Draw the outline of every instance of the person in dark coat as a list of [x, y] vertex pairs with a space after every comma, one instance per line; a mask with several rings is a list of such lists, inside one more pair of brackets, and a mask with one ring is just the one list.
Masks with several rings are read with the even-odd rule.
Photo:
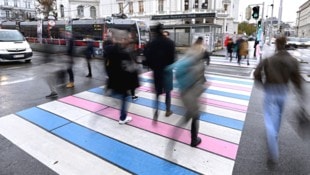
[[66, 87], [69, 88], [75, 87], [74, 86], [74, 76], [73, 69], [74, 61], [73, 57], [74, 51], [74, 39], [73, 35], [69, 32], [67, 34], [68, 40], [67, 53], [68, 57], [67, 66], [67, 70], [69, 77], [69, 83], [67, 83]]
[[165, 68], [175, 62], [175, 45], [173, 41], [163, 35], [163, 28], [162, 24], [157, 24], [154, 35], [156, 37], [149, 43], [148, 43], [144, 51], [144, 54], [146, 58], [145, 64], [152, 69], [155, 88], [156, 94], [154, 119], [157, 120], [158, 116], [159, 97], [162, 93], [166, 93], [166, 101], [165, 99], [166, 107], [166, 117], [170, 116], [173, 112], [171, 110], [171, 95], [170, 93], [173, 88], [173, 75], [172, 70], [165, 72]]
[[287, 42], [286, 37], [278, 37], [275, 42], [276, 48], [276, 53], [272, 56], [261, 61], [254, 71], [254, 77], [257, 83], [263, 86], [265, 96], [263, 108], [267, 139], [267, 143], [269, 152], [269, 158], [268, 162], [274, 164], [278, 162], [279, 158], [279, 147], [278, 142], [282, 116], [284, 109], [285, 102], [287, 98], [289, 91], [290, 84], [294, 85], [295, 88], [302, 100], [304, 96], [304, 90], [302, 84], [302, 77], [300, 73], [300, 68], [298, 61], [291, 55], [286, 51], [285, 47]]
[[234, 44], [232, 38], [228, 38], [230, 39], [227, 41], [227, 52], [230, 58], [230, 63], [232, 60], [232, 56]]
[[87, 61], [88, 73], [86, 77], [92, 77], [91, 61], [92, 58], [94, 54], [94, 45], [92, 40], [90, 40], [92, 39], [88, 37], [87, 39], [86, 37], [86, 45], [87, 43], [86, 49], [84, 55], [85, 53], [86, 61]]
[[125, 124], [131, 121], [133, 117], [127, 116], [127, 101], [128, 93], [132, 88], [136, 88], [139, 86], [138, 77], [134, 63], [127, 48], [130, 40], [128, 32], [119, 30], [114, 30], [112, 35], [114, 44], [109, 47], [108, 51], [105, 56], [108, 60], [109, 71], [108, 88], [112, 90], [119, 95], [120, 95], [122, 102], [121, 106], [121, 110], [119, 124]]

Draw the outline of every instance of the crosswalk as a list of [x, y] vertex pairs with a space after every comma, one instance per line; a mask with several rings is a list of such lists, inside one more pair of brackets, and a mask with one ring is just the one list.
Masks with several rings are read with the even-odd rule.
[[151, 71], [140, 75], [141, 85], [137, 90], [136, 95], [140, 97], [136, 101], [129, 100], [128, 113], [134, 120], [126, 125], [118, 125], [120, 102], [119, 98], [113, 95], [105, 96], [105, 86], [99, 87], [27, 109], [0, 118], [0, 133], [23, 150], [59, 174], [148, 174], [216, 174], [227, 175], [232, 173], [246, 116], [247, 109], [254, 81], [206, 74], [208, 88], [203, 94], [200, 100], [202, 106], [201, 111], [199, 136], [203, 142], [196, 148], [190, 147], [190, 123], [183, 126], [176, 125], [184, 114], [184, 108], [180, 99], [176, 83], [172, 92], [172, 104], [171, 108], [174, 113], [171, 117], [164, 117], [165, 105], [163, 95], [160, 99], [160, 114], [157, 122], [152, 120], [154, 97], [153, 81]]
[[241, 59], [241, 63], [240, 66], [237, 62], [237, 60], [234, 56], [231, 63], [230, 60], [230, 58], [225, 59], [227, 58], [220, 56], [212, 56], [211, 59], [211, 63], [209, 64], [218, 65], [234, 66], [243, 67], [256, 68], [257, 64], [259, 63], [259, 59], [250, 58], [249, 61], [249, 65], [247, 65], [247, 60], [245, 59]]

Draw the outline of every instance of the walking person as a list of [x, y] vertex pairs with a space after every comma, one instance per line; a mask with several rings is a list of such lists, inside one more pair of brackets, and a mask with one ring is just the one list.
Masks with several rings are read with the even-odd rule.
[[94, 54], [94, 47], [93, 42], [91, 38], [87, 37], [86, 39], [86, 43], [87, 45], [85, 50], [85, 54], [84, 52], [86, 58], [88, 70], [88, 75], [87, 73], [86, 77], [92, 77], [91, 61], [92, 58]]
[[69, 77], [69, 83], [67, 83], [66, 87], [69, 88], [75, 87], [74, 86], [74, 76], [73, 69], [74, 61], [73, 57], [74, 51], [74, 39], [72, 34], [68, 32], [67, 34], [68, 39], [67, 54], [68, 58], [67, 63], [67, 70]]
[[227, 51], [230, 58], [230, 62], [232, 62], [232, 56], [234, 44], [232, 38], [229, 38], [229, 39], [227, 43]]
[[[180, 94], [183, 105], [186, 110], [185, 114], [185, 118], [183, 118], [178, 122], [177, 126], [181, 126], [187, 124], [192, 119], [191, 128], [191, 141], [190, 146], [195, 147], [201, 143], [202, 141], [200, 137], [198, 137], [199, 127], [200, 111], [199, 98], [205, 90], [205, 85], [206, 80], [204, 75], [205, 71], [205, 67], [203, 63], [204, 61], [204, 54], [205, 50], [202, 43], [203, 38], [199, 36], [196, 42], [192, 46], [185, 54], [182, 59], [179, 60], [167, 68], [170, 69], [176, 68], [175, 76], [177, 81], [179, 85]], [[177, 133], [172, 134], [176, 135]]]
[[289, 54], [285, 49], [286, 41], [286, 37], [280, 37], [275, 40], [276, 49], [276, 53], [272, 56], [260, 62], [256, 69], [254, 73], [254, 78], [263, 86], [264, 94], [265, 94], [263, 107], [263, 111], [266, 131], [267, 137], [267, 143], [269, 152], [269, 156], [268, 163], [274, 164], [278, 162], [279, 158], [279, 151], [278, 138], [281, 122], [283, 109], [289, 89], [289, 81], [293, 84], [300, 96], [303, 96], [302, 82], [302, 78], [299, 71], [299, 64], [296, 59]]
[[172, 70], [166, 71], [164, 69], [175, 61], [175, 45], [173, 41], [167, 37], [163, 35], [163, 28], [162, 24], [157, 24], [154, 35], [156, 37], [149, 43], [148, 43], [144, 51], [144, 54], [146, 58], [145, 63], [148, 67], [150, 67], [153, 72], [153, 76], [155, 89], [155, 101], [154, 106], [155, 110], [153, 118], [157, 120], [159, 114], [158, 110], [159, 106], [159, 96], [164, 93], [165, 93], [166, 114], [164, 115], [167, 117], [172, 115], [171, 106], [171, 91], [173, 88], [173, 74]]
[[108, 88], [121, 97], [121, 108], [120, 115], [119, 124], [125, 124], [132, 121], [132, 117], [127, 115], [127, 99], [129, 95], [129, 91], [134, 88], [136, 84], [135, 80], [138, 80], [138, 77], [133, 77], [138, 75], [133, 73], [135, 70], [134, 64], [132, 60], [128, 51], [128, 46], [130, 41], [130, 37], [128, 32], [123, 30], [118, 30], [114, 29], [112, 33], [113, 41], [114, 44], [110, 46], [108, 51], [105, 56], [109, 62], [109, 71]]

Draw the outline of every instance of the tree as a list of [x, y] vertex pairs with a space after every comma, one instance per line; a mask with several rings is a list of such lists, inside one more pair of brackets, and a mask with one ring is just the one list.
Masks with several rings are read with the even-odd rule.
[[247, 35], [251, 35], [255, 33], [256, 32], [256, 28], [255, 24], [250, 24], [247, 22], [243, 22], [239, 24], [238, 27], [238, 34], [241, 34], [246, 33]]
[[49, 15], [52, 13], [52, 16], [54, 16], [56, 20], [57, 18], [57, 11], [56, 13], [54, 6], [55, 8], [56, 0], [38, 0], [36, 1], [40, 4], [37, 6], [37, 10], [40, 11], [38, 12], [43, 14], [44, 18], [45, 19], [47, 20]]

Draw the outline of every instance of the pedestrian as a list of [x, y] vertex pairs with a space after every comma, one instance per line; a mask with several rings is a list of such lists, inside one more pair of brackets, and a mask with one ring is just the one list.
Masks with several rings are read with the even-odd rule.
[[68, 41], [67, 52], [68, 59], [67, 62], [67, 70], [69, 77], [69, 83], [67, 83], [66, 87], [69, 88], [75, 87], [74, 86], [74, 75], [73, 71], [74, 59], [73, 55], [74, 53], [74, 38], [72, 34], [73, 33], [67, 32], [67, 38], [68, 36], [67, 43]]
[[88, 36], [86, 39], [86, 48], [84, 53], [86, 58], [88, 70], [88, 75], [87, 73], [86, 77], [92, 77], [91, 61], [91, 60], [94, 55], [94, 47], [93, 40]]
[[228, 48], [227, 48], [230, 37], [227, 35], [225, 38], [224, 42], [224, 46], [226, 51], [225, 53], [225, 57], [227, 60], [228, 56]]
[[234, 44], [232, 38], [229, 38], [229, 39], [227, 43], [227, 51], [230, 58], [230, 62], [232, 62], [232, 56]]
[[[195, 147], [201, 143], [202, 141], [200, 137], [198, 137], [199, 125], [200, 115], [200, 111], [199, 98], [205, 90], [205, 84], [206, 80], [204, 75], [205, 71], [205, 67], [203, 63], [204, 61], [203, 59], [205, 50], [200, 42], [203, 40], [201, 36], [196, 41], [191, 47], [185, 54], [182, 59], [179, 60], [167, 68], [170, 69], [176, 69], [175, 74], [176, 79], [179, 85], [180, 94], [183, 105], [186, 110], [185, 117], [178, 122], [177, 126], [181, 126], [187, 124], [189, 120], [192, 120], [191, 127], [191, 141], [190, 146]], [[177, 135], [175, 132], [173, 135]]]
[[155, 111], [153, 116], [154, 120], [157, 120], [159, 114], [158, 110], [159, 106], [159, 96], [165, 92], [165, 98], [166, 110], [165, 117], [172, 115], [171, 104], [171, 91], [173, 88], [173, 74], [172, 70], [165, 72], [165, 68], [171, 64], [175, 62], [175, 45], [173, 41], [167, 37], [163, 35], [163, 24], [158, 24], [155, 29], [154, 36], [155, 37], [152, 41], [147, 44], [144, 50], [144, 54], [146, 58], [145, 63], [153, 72], [153, 76], [155, 89], [155, 98], [154, 107]]
[[239, 65], [241, 64], [241, 60], [242, 58], [247, 59], [247, 65], [249, 65], [248, 49], [248, 42], [246, 38], [242, 38], [240, 42], [240, 46], [239, 53], [238, 63]]
[[276, 48], [276, 53], [272, 56], [261, 61], [257, 67], [254, 73], [254, 77], [257, 82], [263, 86], [264, 94], [265, 94], [263, 108], [264, 119], [266, 130], [267, 138], [267, 142], [269, 153], [268, 163], [272, 163], [274, 166], [278, 161], [279, 157], [279, 153], [278, 138], [281, 122], [283, 109], [289, 89], [289, 82], [293, 82], [292, 83], [301, 97], [303, 96], [302, 79], [299, 70], [299, 65], [298, 61], [287, 52], [285, 48], [286, 42], [286, 37], [278, 37], [275, 42]]
[[112, 31], [113, 42], [114, 44], [110, 46], [109, 50], [105, 53], [106, 58], [108, 58], [109, 66], [109, 71], [108, 88], [121, 97], [121, 108], [120, 115], [119, 124], [125, 124], [132, 121], [132, 117], [127, 115], [127, 97], [129, 96], [129, 92], [136, 84], [135, 80], [138, 80], [138, 77], [133, 77], [139, 75], [132, 73], [136, 71], [135, 68], [134, 63], [127, 48], [129, 44], [130, 40], [130, 36], [128, 32], [123, 30], [118, 30], [116, 29]]

